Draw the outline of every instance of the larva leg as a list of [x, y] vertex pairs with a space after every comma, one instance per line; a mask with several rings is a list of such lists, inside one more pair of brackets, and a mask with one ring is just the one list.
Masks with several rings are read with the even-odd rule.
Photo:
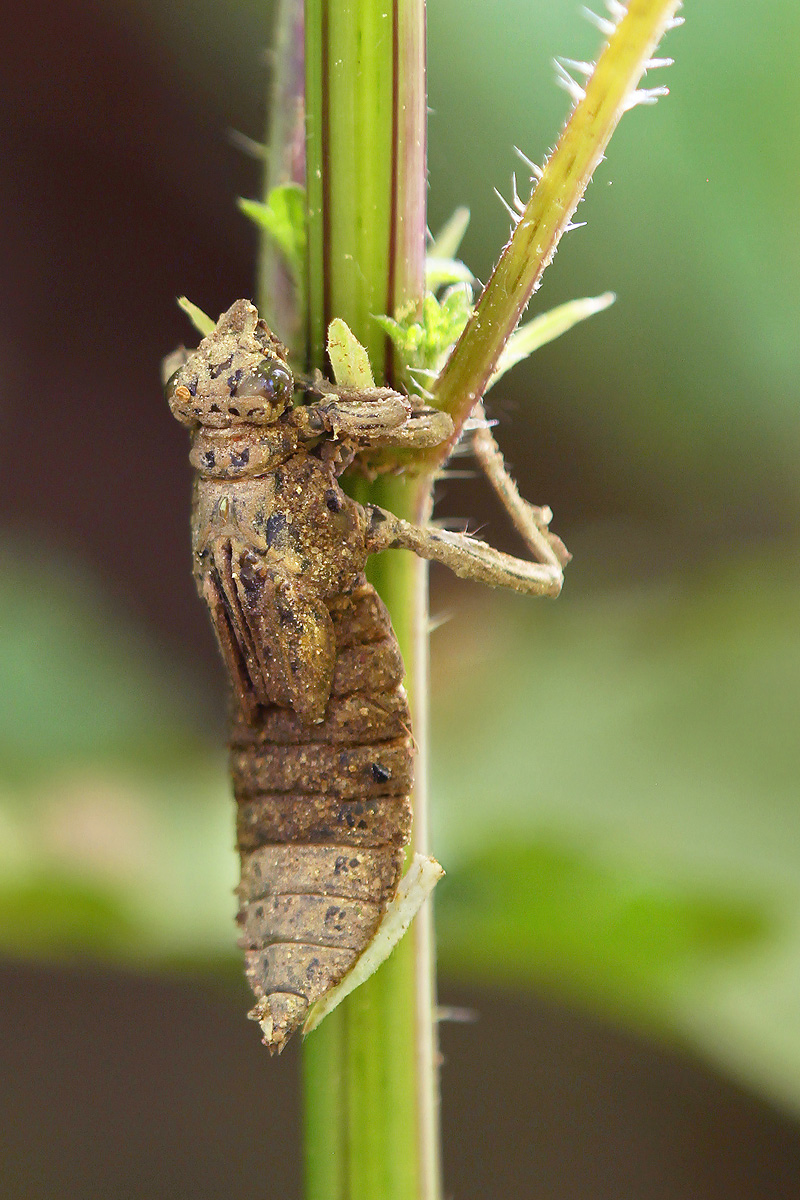
[[349, 438], [370, 443], [407, 422], [411, 412], [411, 407], [407, 399], [390, 388], [364, 390], [357, 396], [333, 395], [317, 403], [296, 408], [291, 415], [292, 422], [299, 430], [302, 437], [310, 439], [331, 433], [335, 438]]
[[454, 430], [450, 415], [438, 409], [427, 407], [413, 409], [407, 399], [390, 389], [372, 389], [361, 393], [358, 399], [334, 398], [293, 410], [292, 419], [304, 438], [316, 438], [325, 433], [350, 440], [356, 448], [380, 448], [425, 449], [446, 442]]
[[425, 407], [414, 410], [405, 423], [391, 430], [387, 430], [383, 435], [370, 441], [370, 448], [391, 447], [410, 450], [431, 448], [447, 441], [453, 433], [453, 421], [447, 412], [431, 407]]
[[474, 428], [472, 434], [473, 448], [476, 459], [526, 545], [540, 562], [556, 567], [564, 567], [571, 557], [560, 539], [548, 529], [552, 514], [551, 509], [536, 507], [525, 500], [520, 494], [516, 483], [506, 468], [503, 456], [487, 422], [482, 404], [478, 404], [473, 412]]
[[199, 591], [207, 605], [222, 654], [228, 668], [235, 697], [243, 714], [248, 721], [255, 715], [256, 704], [250, 675], [243, 657], [240, 645], [235, 633], [229, 613], [229, 608], [217, 579], [207, 573], [198, 580]]
[[442, 563], [460, 577], [477, 581], [493, 587], [501, 586], [526, 594], [554, 597], [559, 594], [563, 583], [563, 572], [559, 561], [529, 562], [498, 551], [481, 541], [462, 534], [412, 524], [376, 506], [368, 506], [367, 510], [370, 521], [366, 540], [368, 553], [390, 548], [406, 548], [425, 559]]

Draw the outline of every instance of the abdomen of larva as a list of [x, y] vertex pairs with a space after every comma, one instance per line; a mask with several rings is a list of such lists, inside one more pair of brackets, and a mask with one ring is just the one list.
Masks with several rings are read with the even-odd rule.
[[231, 740], [231, 763], [238, 814], [237, 827], [241, 866], [239, 922], [247, 976], [258, 1003], [250, 1016], [260, 1021], [267, 1047], [279, 1052], [290, 1034], [304, 1021], [308, 1009], [347, 974], [373, 937], [385, 909], [396, 891], [410, 837], [411, 815], [409, 796], [413, 780], [413, 751], [408, 704], [402, 685], [404, 667], [386, 609], [371, 586], [363, 582], [356, 590], [335, 600], [330, 606], [336, 634], [336, 661], [333, 686], [323, 722], [304, 724], [291, 709], [262, 706], [251, 723], [235, 720]]

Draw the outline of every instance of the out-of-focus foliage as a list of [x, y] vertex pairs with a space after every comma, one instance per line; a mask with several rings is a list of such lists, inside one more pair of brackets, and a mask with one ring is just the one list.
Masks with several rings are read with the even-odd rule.
[[[281, 253], [290, 273], [293, 282], [301, 298], [304, 290], [307, 266], [306, 207], [305, 189], [298, 184], [288, 183], [274, 187], [265, 202], [239, 198], [239, 207], [258, 227], [266, 231]], [[298, 301], [298, 308], [302, 308], [302, 303]]]
[[189, 703], [184, 681], [162, 667], [150, 641], [129, 627], [110, 603], [100, 600], [91, 585], [64, 560], [53, 556], [34, 557], [20, 544], [0, 544], [0, 678], [2, 682], [2, 719], [0, 723], [0, 779], [5, 783], [38, 779], [51, 771], [123, 763], [185, 761], [187, 754], [200, 749], [196, 731], [200, 714], [197, 704]]
[[5, 545], [0, 556], [0, 947], [13, 952], [60, 958], [75, 951], [97, 952], [127, 961], [188, 958], [228, 951], [234, 865], [228, 861], [232, 819], [225, 793], [222, 757], [212, 759], [198, 732], [209, 725], [208, 714], [191, 694], [190, 684], [168, 668], [154, 643], [132, 629], [89, 580], [55, 557], [31, 559], [21, 545]]
[[593, 848], [535, 830], [520, 841], [519, 831], [492, 842], [452, 870], [442, 891], [439, 923], [442, 965], [446, 973], [513, 987], [525, 982], [579, 998], [649, 1027], [668, 1029], [675, 1026], [674, 1009], [691, 975], [719, 961], [736, 960], [737, 951], [760, 943], [768, 932], [768, 920], [755, 904], [709, 890], [693, 892], [687, 882], [653, 876], [633, 860], [624, 869]]
[[450, 871], [439, 896], [444, 963], [453, 972], [507, 981], [535, 980], [645, 1020], [667, 1025], [742, 1076], [798, 1107], [800, 1099], [800, 844], [797, 803], [800, 755], [795, 719], [800, 688], [800, 564], [768, 555], [660, 584], [585, 598], [566, 597], [543, 611], [491, 600], [437, 633], [434, 782], [440, 822], [436, 844]]

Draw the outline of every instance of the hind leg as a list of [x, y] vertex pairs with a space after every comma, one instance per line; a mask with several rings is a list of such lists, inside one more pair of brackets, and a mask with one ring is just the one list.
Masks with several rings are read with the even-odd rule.
[[554, 597], [560, 593], [563, 582], [563, 569], [554, 554], [544, 562], [529, 562], [498, 551], [481, 541], [463, 534], [412, 524], [377, 506], [367, 506], [370, 522], [367, 534], [367, 547], [369, 554], [391, 548], [404, 548], [412, 551], [422, 558], [443, 564], [460, 577], [477, 581], [493, 587], [501, 586], [524, 594]]
[[549, 523], [552, 518], [552, 510], [532, 505], [520, 495], [516, 482], [506, 468], [503, 456], [486, 419], [483, 406], [480, 402], [473, 412], [472, 444], [475, 457], [522, 539], [534, 555], [543, 563], [563, 567], [569, 562], [571, 556], [560, 539], [549, 530]]
[[535, 560], [528, 561], [505, 554], [472, 537], [431, 527], [413, 525], [376, 506], [369, 506], [368, 513], [370, 521], [367, 533], [367, 546], [369, 554], [385, 548], [400, 547], [411, 550], [422, 558], [442, 563], [460, 577], [475, 580], [490, 586], [502, 586], [525, 594], [558, 596], [563, 583], [563, 568], [571, 558], [565, 546], [548, 528], [552, 515], [549, 509], [533, 506], [522, 498], [515, 482], [506, 469], [502, 454], [492, 434], [480, 403], [475, 410], [473, 441], [476, 458]]

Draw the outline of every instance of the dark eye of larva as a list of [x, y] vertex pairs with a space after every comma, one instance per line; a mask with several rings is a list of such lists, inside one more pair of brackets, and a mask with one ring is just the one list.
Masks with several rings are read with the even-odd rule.
[[180, 373], [181, 369], [180, 366], [168, 379], [164, 387], [165, 395], [168, 402], [174, 398], [177, 385], [177, 378]]
[[236, 396], [243, 398], [260, 398], [270, 401], [286, 401], [291, 397], [294, 387], [293, 378], [289, 368], [279, 361], [265, 359], [251, 372], [242, 378], [235, 389]]

